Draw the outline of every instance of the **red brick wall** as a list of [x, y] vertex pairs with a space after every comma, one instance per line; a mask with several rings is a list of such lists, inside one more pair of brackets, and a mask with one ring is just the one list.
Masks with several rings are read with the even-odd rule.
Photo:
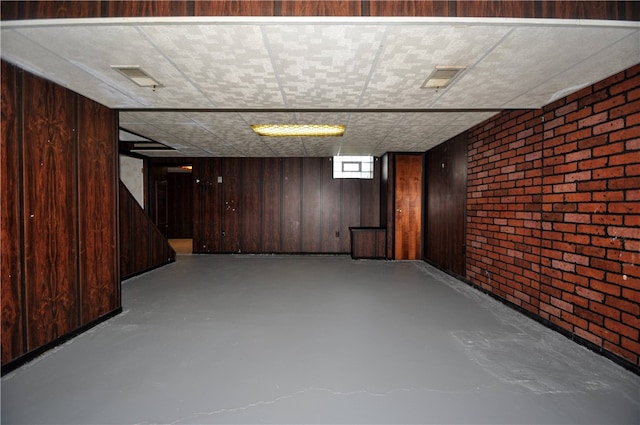
[[552, 324], [595, 349], [639, 365], [640, 345], [640, 64], [538, 110], [505, 112], [469, 130], [466, 277], [472, 283]]

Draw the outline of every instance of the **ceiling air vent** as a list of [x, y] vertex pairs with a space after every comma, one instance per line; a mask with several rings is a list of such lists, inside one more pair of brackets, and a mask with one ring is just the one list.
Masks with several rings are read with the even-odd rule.
[[115, 69], [138, 85], [142, 87], [161, 87], [161, 84], [138, 66], [131, 66], [111, 65], [112, 69]]
[[466, 67], [462, 66], [437, 66], [434, 70], [427, 78], [421, 87], [424, 88], [436, 88], [434, 89], [444, 88], [450, 85], [451, 83]]

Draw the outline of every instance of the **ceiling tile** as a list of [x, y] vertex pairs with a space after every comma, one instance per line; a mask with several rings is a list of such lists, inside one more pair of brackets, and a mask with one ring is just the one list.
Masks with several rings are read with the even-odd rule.
[[272, 67], [271, 60], [264, 44], [260, 26], [243, 25], [175, 25], [171, 26], [156, 25], [141, 27], [143, 31], [163, 55], [169, 58], [182, 75], [196, 87], [200, 93], [210, 101], [210, 106], [217, 108], [276, 108], [284, 106], [280, 88]]
[[[476, 63], [508, 33], [511, 27], [501, 26], [464, 26], [442, 25], [398, 25], [389, 27], [384, 43], [384, 49], [379, 59], [364, 97], [362, 106], [368, 108], [382, 108], [391, 106], [395, 108], [430, 108], [441, 96], [433, 90], [420, 88], [429, 74], [438, 66], [446, 66], [453, 65], [470, 67]], [[470, 108], [469, 104], [453, 106]]]
[[[0, 41], [2, 58], [120, 112], [121, 127], [178, 149], [173, 152], [150, 152], [149, 156], [331, 156], [335, 154], [380, 154], [389, 151], [423, 151], [445, 141], [497, 113], [501, 108], [536, 108], [640, 62], [640, 22], [556, 20], [377, 18], [315, 19], [278, 19], [188, 18], [110, 19], [3, 22]], [[347, 125], [345, 136], [337, 138], [266, 138], [255, 135], [249, 125], [261, 123], [322, 123]], [[435, 66], [467, 66], [464, 72], [445, 90], [419, 88]], [[139, 65], [164, 86], [156, 89], [141, 88], [116, 71], [110, 65]]]
[[292, 24], [288, 25], [265, 26], [264, 30], [285, 98], [287, 108], [353, 108], [358, 107], [360, 97], [365, 86], [365, 82], [372, 66], [384, 32], [385, 26], [353, 25], [313, 25]]
[[[520, 98], [520, 104], [514, 106], [526, 108], [541, 108], [547, 101], [536, 95], [540, 86], [586, 60], [602, 49], [629, 35], [634, 31], [627, 28], [561, 27], [522, 27], [516, 28], [478, 64], [466, 71], [443, 94], [432, 106], [442, 108], [458, 107], [462, 105], [473, 105], [479, 108], [503, 107], [513, 104], [514, 99]], [[622, 68], [620, 63], [604, 63], [596, 68], [600, 71], [595, 80], [588, 78], [584, 75], [575, 75], [571, 85], [586, 85], [609, 76]], [[640, 58], [637, 56], [630, 59], [637, 63]], [[542, 97], [547, 98], [548, 93], [543, 93]], [[524, 93], [530, 93], [525, 98]]]

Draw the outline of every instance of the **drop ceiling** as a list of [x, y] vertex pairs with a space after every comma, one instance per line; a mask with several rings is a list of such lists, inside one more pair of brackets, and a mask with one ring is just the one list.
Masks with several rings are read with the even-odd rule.
[[[505, 109], [539, 107], [640, 62], [640, 23], [623, 21], [449, 18], [287, 18], [256, 17], [180, 18], [129, 18], [5, 21], [1, 23], [1, 57], [8, 61], [120, 112], [120, 127], [176, 149], [172, 151], [144, 150], [145, 156], [315, 156], [381, 154], [388, 151], [425, 151]], [[267, 123], [346, 124], [345, 136], [337, 138], [273, 138], [257, 136], [249, 125]], [[447, 87], [440, 90], [420, 88], [436, 66], [462, 66], [466, 69]], [[139, 66], [162, 85], [156, 88], [138, 86], [112, 66]]]

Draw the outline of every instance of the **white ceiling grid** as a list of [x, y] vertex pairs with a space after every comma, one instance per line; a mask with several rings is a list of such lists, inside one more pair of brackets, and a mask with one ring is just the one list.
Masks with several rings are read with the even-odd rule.
[[[1, 22], [1, 57], [114, 109], [120, 109], [121, 127], [172, 147], [177, 150], [144, 152], [151, 156], [315, 156], [381, 154], [388, 151], [426, 151], [506, 108], [536, 108], [640, 62], [640, 26], [639, 22], [515, 19], [425, 18], [228, 18], [123, 18], [80, 20], [5, 21]], [[340, 138], [273, 138], [257, 136], [248, 126], [260, 123], [314, 123], [347, 124], [347, 132]], [[419, 88], [435, 66], [454, 65], [467, 67], [451, 86], [437, 91]], [[163, 85], [155, 90], [140, 87], [113, 69], [111, 65], [138, 65]]]

